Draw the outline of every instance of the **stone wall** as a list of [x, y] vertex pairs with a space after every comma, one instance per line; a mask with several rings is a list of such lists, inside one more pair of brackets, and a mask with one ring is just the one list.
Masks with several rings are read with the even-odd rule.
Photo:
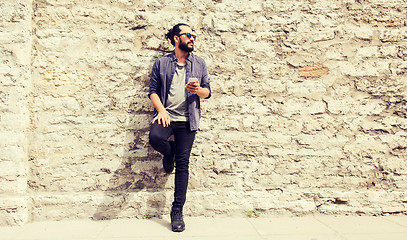
[[147, 97], [151, 67], [155, 60], [172, 49], [163, 36], [167, 29], [180, 22], [189, 23], [197, 33], [196, 54], [204, 58], [208, 66], [213, 91], [212, 99], [202, 101], [203, 117], [191, 157], [190, 184], [184, 214], [195, 216], [244, 215], [253, 210], [267, 214], [368, 214], [405, 213], [407, 205], [407, 49], [407, 3], [403, 0], [296, 0], [262, 1], [202, 0], [198, 1], [126, 0], [109, 1], [57, 0], [0, 0], [0, 62], [1, 155], [0, 170], [0, 224], [20, 224], [30, 221], [53, 220], [76, 218], [108, 219], [126, 217], [141, 218], [168, 214], [172, 196], [174, 174], [166, 175], [161, 168], [161, 157], [148, 144], [148, 121], [153, 109]]
[[17, 1], [0, 1], [0, 79], [1, 83], [0, 88], [0, 225], [9, 224], [21, 224], [29, 220], [30, 212], [29, 203], [31, 200], [27, 182], [29, 174], [29, 142], [28, 137], [30, 129], [30, 114], [28, 105], [31, 100], [30, 92], [32, 88], [31, 77], [32, 64], [31, 66], [32, 36], [32, 1], [26, 0], [21, 0]]

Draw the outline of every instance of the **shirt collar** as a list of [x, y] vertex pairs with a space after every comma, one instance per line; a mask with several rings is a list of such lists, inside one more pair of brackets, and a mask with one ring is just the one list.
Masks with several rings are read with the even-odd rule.
[[[175, 51], [172, 51], [171, 55], [172, 59], [171, 61], [177, 61], [177, 58], [175, 56]], [[186, 60], [189, 60], [187, 61], [192, 62], [192, 56], [193, 56], [192, 52], [190, 52], [187, 57]]]

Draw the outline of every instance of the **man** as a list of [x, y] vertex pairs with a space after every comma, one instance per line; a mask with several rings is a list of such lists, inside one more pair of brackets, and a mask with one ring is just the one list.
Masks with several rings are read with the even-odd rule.
[[[149, 142], [152, 147], [163, 155], [163, 167], [166, 173], [170, 173], [173, 171], [175, 162], [175, 183], [174, 198], [171, 211], [171, 224], [173, 232], [182, 232], [185, 228], [185, 224], [183, 220], [182, 211], [185, 202], [188, 183], [189, 171], [189, 160], [190, 154], [198, 127], [201, 113], [200, 108], [200, 98], [209, 98], [211, 93], [206, 64], [204, 60], [192, 54], [196, 37], [189, 25], [180, 23], [176, 25], [168, 32], [166, 36], [175, 48], [172, 53], [158, 59], [153, 66], [152, 70], [149, 97], [155, 109], [154, 114], [150, 121], [151, 125], [149, 137]], [[171, 135], [174, 135], [174, 141], [168, 140]]]

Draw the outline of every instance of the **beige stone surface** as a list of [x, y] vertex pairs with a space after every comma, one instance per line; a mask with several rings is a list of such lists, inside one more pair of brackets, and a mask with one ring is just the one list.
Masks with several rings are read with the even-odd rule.
[[404, 0], [378, 1], [335, 0], [249, 1], [213, 0], [187, 1], [142, 1], [128, 0], [112, 1], [18, 0], [14, 1], [0, 0], [0, 224], [23, 224], [31, 221], [92, 218], [96, 219], [137, 218], [167, 215], [172, 198], [174, 175], [165, 175], [161, 167], [161, 157], [148, 144], [149, 118], [154, 110], [147, 97], [151, 67], [155, 60], [172, 49], [163, 34], [178, 22], [188, 22], [197, 32], [196, 54], [204, 58], [208, 66], [213, 93], [211, 99], [202, 101], [203, 117], [191, 156], [189, 193], [185, 211], [188, 216], [243, 215], [255, 210], [268, 214], [310, 215], [315, 213], [378, 215], [390, 213], [406, 213], [407, 201], [407, 99], [407, 41], [407, 4]]
[[170, 228], [169, 215], [163, 218], [139, 219], [118, 219], [107, 221], [77, 220], [73, 221], [49, 221], [30, 223], [23, 226], [0, 226], [0, 233], [5, 240], [64, 239], [76, 240], [93, 239], [109, 240], [118, 239], [203, 239], [272, 239], [285, 240], [298, 239], [302, 240], [319, 239], [337, 240], [342, 239], [384, 239], [404, 240], [407, 232], [406, 216], [399, 216], [395, 215], [382, 217], [367, 216], [363, 217], [347, 216], [307, 216], [301, 217], [263, 216], [251, 218], [243, 217], [238, 218], [222, 217], [209, 218], [201, 217], [185, 217], [186, 229], [183, 233], [173, 233]]

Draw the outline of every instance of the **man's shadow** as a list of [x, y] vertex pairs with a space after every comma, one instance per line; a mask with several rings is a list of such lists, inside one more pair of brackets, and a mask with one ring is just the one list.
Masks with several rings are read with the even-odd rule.
[[[108, 168], [101, 169], [101, 173], [109, 175], [108, 186], [104, 188], [104, 193], [92, 218], [95, 220], [106, 220], [129, 217], [142, 218], [160, 217], [167, 214], [167, 196], [170, 191], [166, 188], [166, 184], [170, 175], [166, 174], [162, 167], [162, 156], [151, 147], [148, 142], [149, 127], [148, 120], [152, 113], [145, 91], [138, 91], [134, 99], [130, 104], [128, 112], [128, 117], [124, 131], [126, 131], [126, 144], [121, 164], [117, 169], [113, 171]], [[148, 81], [145, 76], [141, 76], [142, 79], [135, 79], [135, 81]]]

